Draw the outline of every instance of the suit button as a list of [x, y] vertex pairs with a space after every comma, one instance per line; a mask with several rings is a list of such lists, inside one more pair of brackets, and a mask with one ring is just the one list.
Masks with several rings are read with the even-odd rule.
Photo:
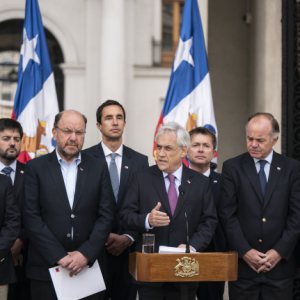
[[173, 232], [173, 229], [170, 229], [170, 232]]
[[264, 222], [266, 222], [266, 219], [264, 218], [261, 220]]
[[73, 214], [71, 214], [71, 218], [75, 218], [75, 215]]
[[71, 234], [69, 233], [68, 232], [67, 237], [71, 237]]
[[260, 244], [262, 241], [260, 238], [259, 240]]

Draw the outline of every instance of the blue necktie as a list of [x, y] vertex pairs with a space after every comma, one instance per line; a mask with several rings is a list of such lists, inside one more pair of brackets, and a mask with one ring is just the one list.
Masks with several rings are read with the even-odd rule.
[[119, 179], [118, 172], [115, 160], [117, 154], [115, 153], [111, 153], [111, 161], [110, 163], [109, 170], [111, 182], [112, 187], [116, 202], [117, 202], [118, 197], [119, 185]]
[[2, 171], [5, 175], [11, 179], [10, 175], [13, 170], [12, 168], [8, 166], [8, 167], [3, 168]]
[[267, 185], [267, 178], [265, 173], [264, 168], [267, 162], [266, 160], [261, 160], [259, 161], [260, 165], [260, 170], [258, 176], [259, 174], [259, 178], [262, 191], [263, 197], [264, 199], [265, 197], [265, 196]]

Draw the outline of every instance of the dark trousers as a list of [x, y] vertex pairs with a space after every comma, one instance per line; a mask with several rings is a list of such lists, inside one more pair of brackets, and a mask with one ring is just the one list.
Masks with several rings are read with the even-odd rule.
[[292, 300], [293, 284], [293, 278], [289, 278], [279, 279], [276, 280], [267, 278], [264, 273], [260, 273], [258, 276], [253, 279], [238, 279], [237, 281], [229, 282], [229, 296], [230, 300]]
[[223, 300], [223, 298], [225, 282], [199, 282], [199, 286], [196, 293], [198, 300]]
[[108, 276], [106, 280], [105, 279], [106, 288], [104, 300], [136, 300], [137, 292], [137, 286], [132, 283], [132, 277], [129, 272], [129, 254], [126, 249], [122, 254], [118, 256], [114, 256], [107, 252], [108, 264], [107, 268]]
[[9, 285], [8, 296], [7, 300], [31, 300], [31, 294], [30, 281], [26, 281], [28, 282], [20, 282], [14, 283]]
[[[162, 287], [138, 286], [138, 288], [139, 300], [181, 300], [181, 293], [180, 289], [176, 288], [174, 284], [175, 283], [164, 283]], [[194, 289], [189, 289], [189, 294], [188, 299], [191, 300], [195, 300], [196, 292], [196, 288]]]
[[[31, 279], [31, 288], [32, 300], [57, 300], [57, 298], [54, 287], [53, 286], [52, 281], [43, 281], [35, 280]], [[89, 300], [103, 300], [104, 295], [104, 291], [84, 298], [82, 299]]]

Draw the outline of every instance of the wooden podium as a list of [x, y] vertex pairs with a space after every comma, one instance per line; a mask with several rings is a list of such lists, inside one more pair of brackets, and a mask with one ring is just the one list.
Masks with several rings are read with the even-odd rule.
[[218, 252], [210, 253], [197, 253], [159, 254], [155, 253], [151, 254], [147, 254], [138, 252], [134, 252], [129, 255], [129, 272], [137, 281], [148, 282], [181, 282], [181, 291], [182, 299], [187, 299], [188, 293], [188, 286], [184, 283], [195, 281], [235, 281], [238, 277], [238, 254], [235, 252], [230, 252], [222, 253]]

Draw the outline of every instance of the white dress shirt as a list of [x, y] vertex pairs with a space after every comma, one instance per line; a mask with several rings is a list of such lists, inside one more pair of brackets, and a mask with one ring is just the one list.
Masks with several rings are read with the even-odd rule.
[[[9, 166], [10, 168], [11, 166], [12, 170], [10, 174], [11, 179], [12, 181], [12, 185], [14, 185], [14, 183], [16, 171], [17, 160], [16, 160], [10, 165]], [[7, 166], [5, 166], [1, 161], [0, 163], [0, 174], [6, 175], [5, 174], [5, 173], [1, 171], [6, 167], [9, 167]]]
[[[211, 171], [210, 167], [206, 172], [203, 173], [204, 176], [209, 177], [211, 172]], [[190, 165], [189, 167], [191, 169], [192, 169]]]
[[[59, 163], [63, 178], [67, 194], [71, 209], [72, 209], [73, 206], [75, 193], [76, 185], [77, 178], [78, 166], [81, 162], [81, 154], [79, 151], [78, 157], [72, 161], [70, 165], [64, 160], [63, 160], [59, 154], [56, 149], [56, 153], [57, 157]], [[73, 240], [73, 227], [71, 228], [72, 231], [71, 234]]]
[[[121, 145], [114, 153], [116, 153], [117, 154], [115, 158], [115, 160], [118, 172], [119, 182], [120, 183], [121, 170], [122, 164], [123, 146], [123, 144], [121, 144]], [[111, 155], [113, 152], [108, 148], [105, 146], [103, 142], [101, 142], [102, 148], [104, 152], [105, 158], [109, 168], [111, 160]]]
[[[115, 158], [115, 160], [118, 172], [119, 183], [120, 185], [120, 180], [122, 163], [123, 145], [123, 144], [114, 152], [113, 152], [108, 148], [107, 148], [103, 142], [101, 142], [102, 148], [104, 152], [105, 158], [109, 169], [110, 164], [111, 160], [111, 155], [112, 153], [116, 153], [117, 154]], [[131, 239], [131, 243], [130, 246], [132, 245], [135, 240], [129, 235], [127, 234], [123, 234], [127, 236]]]
[[[266, 176], [267, 181], [268, 181], [270, 170], [270, 168], [273, 156], [273, 149], [271, 152], [265, 159], [267, 162], [265, 165], [264, 169]], [[258, 174], [260, 170], [260, 162], [259, 164], [260, 159], [254, 158], [253, 157], [255, 165], [257, 172]]]

